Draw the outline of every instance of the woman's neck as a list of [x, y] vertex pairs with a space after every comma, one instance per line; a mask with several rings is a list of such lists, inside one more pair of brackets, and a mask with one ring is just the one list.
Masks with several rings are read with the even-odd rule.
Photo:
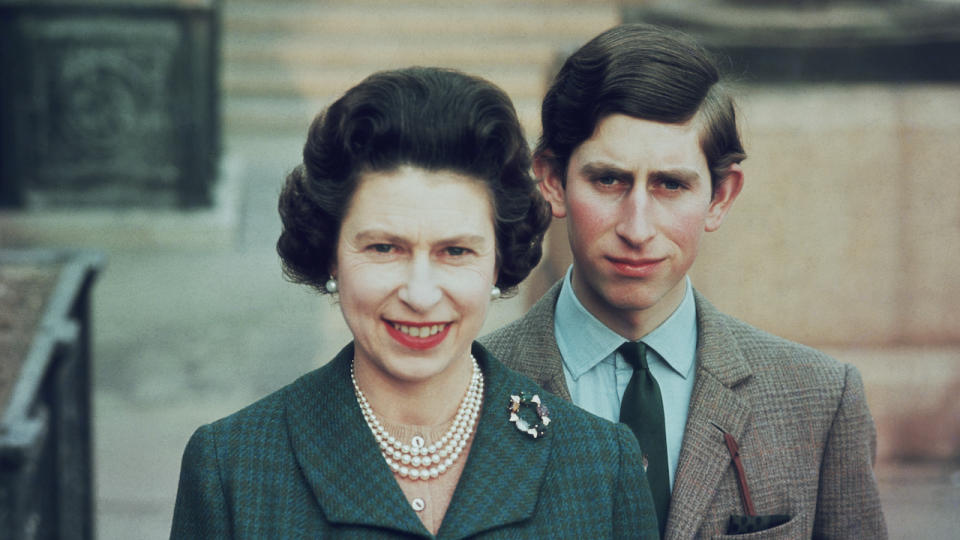
[[445, 370], [426, 380], [410, 381], [397, 379], [370, 363], [355, 360], [354, 370], [357, 383], [370, 405], [375, 415], [384, 421], [396, 424], [427, 426], [433, 426], [447, 422], [453, 418], [467, 390], [471, 380], [473, 367], [469, 355], [461, 360], [454, 362]]

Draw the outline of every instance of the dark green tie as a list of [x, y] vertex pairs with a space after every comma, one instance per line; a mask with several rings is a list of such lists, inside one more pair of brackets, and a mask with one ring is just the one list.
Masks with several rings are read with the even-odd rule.
[[668, 461], [666, 447], [664, 415], [660, 388], [648, 367], [646, 356], [646, 345], [642, 342], [626, 342], [618, 350], [633, 368], [634, 372], [625, 391], [621, 404], [620, 421], [630, 427], [635, 434], [643, 452], [647, 476], [656, 509], [661, 538], [664, 534], [670, 497]]

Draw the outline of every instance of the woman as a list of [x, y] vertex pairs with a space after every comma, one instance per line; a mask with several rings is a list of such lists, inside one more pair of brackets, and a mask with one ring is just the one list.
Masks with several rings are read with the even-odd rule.
[[605, 422], [545, 393], [531, 381], [505, 368], [476, 343], [490, 300], [514, 288], [538, 262], [549, 213], [529, 174], [529, 151], [509, 98], [489, 82], [449, 70], [414, 68], [375, 74], [356, 86], [312, 122], [301, 165], [290, 174], [279, 200], [283, 229], [277, 248], [289, 278], [336, 296], [354, 340], [328, 364], [233, 415], [197, 430], [185, 450], [172, 532], [173, 538], [411, 537], [566, 538], [655, 537], [656, 523], [636, 441], [624, 426]]

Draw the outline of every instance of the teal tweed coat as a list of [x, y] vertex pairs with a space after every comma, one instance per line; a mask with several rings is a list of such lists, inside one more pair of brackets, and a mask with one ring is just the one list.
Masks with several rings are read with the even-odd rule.
[[[353, 349], [350, 344], [327, 365], [234, 414], [197, 430], [187, 445], [183, 458], [171, 538], [432, 538], [410, 506], [385, 463], [356, 403], [349, 375]], [[473, 351], [486, 377], [484, 402], [475, 437], [437, 538], [573, 538], [657, 538], [655, 517], [636, 439], [626, 428], [591, 415], [543, 391], [529, 379], [508, 369], [476, 344]], [[522, 391], [540, 394], [552, 420], [544, 437], [534, 439], [516, 429], [508, 420], [509, 395]]]
[[[695, 382], [674, 485], [665, 536], [667, 540], [704, 538], [796, 539], [805, 538], [882, 540], [888, 537], [872, 467], [875, 456], [876, 434], [857, 369], [810, 348], [773, 336], [718, 311], [695, 289], [698, 335]], [[549, 391], [570, 400], [561, 357], [554, 334], [554, 312], [562, 281], [557, 282], [522, 318], [479, 340], [508, 366], [530, 376]], [[787, 514], [791, 519], [786, 523], [765, 531], [737, 536], [724, 535], [729, 516], [745, 514], [729, 452], [725, 446], [721, 429], [735, 437], [758, 514]]]

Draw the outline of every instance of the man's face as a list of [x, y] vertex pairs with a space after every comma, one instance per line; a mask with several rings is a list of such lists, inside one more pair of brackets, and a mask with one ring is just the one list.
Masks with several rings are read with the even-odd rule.
[[609, 116], [599, 122], [593, 135], [574, 150], [569, 161], [564, 188], [558, 175], [538, 164], [543, 180], [541, 187], [557, 218], [569, 216], [567, 227], [574, 260], [573, 286], [577, 296], [587, 309], [608, 326], [625, 337], [636, 339], [654, 329], [673, 312], [682, 300], [684, 292], [684, 277], [695, 260], [703, 233], [717, 229], [742, 185], [742, 173], [736, 165], [713, 197], [709, 169], [699, 143], [699, 125], [695, 122], [684, 124], [665, 124], [617, 114]]

